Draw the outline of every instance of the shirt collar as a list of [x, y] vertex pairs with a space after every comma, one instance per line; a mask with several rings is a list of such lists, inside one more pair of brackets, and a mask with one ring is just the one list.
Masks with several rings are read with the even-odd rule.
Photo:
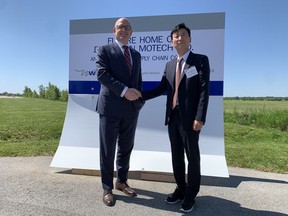
[[[115, 41], [120, 48], [123, 49], [123, 47], [124, 43], [123, 45], [120, 41], [119, 42], [116, 38]], [[127, 44], [127, 46], [128, 46], [128, 45]]]
[[[186, 61], [190, 52], [190, 50], [188, 50], [182, 57], [182, 58], [184, 61], [182, 62], [186, 62]], [[179, 57], [178, 58], [179, 60]]]

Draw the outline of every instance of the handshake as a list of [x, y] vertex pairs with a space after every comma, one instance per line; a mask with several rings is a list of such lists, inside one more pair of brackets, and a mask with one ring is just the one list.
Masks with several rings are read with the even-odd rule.
[[132, 101], [136, 100], [141, 97], [142, 97], [142, 96], [141, 92], [136, 89], [132, 88], [128, 88], [128, 89], [124, 95], [124, 96], [127, 100]]

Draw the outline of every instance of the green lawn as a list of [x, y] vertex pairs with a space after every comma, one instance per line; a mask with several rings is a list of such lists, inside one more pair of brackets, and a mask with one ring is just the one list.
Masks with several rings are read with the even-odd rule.
[[[228, 165], [237, 167], [250, 168], [265, 171], [284, 173], [288, 173], [288, 119], [288, 101], [252, 101], [230, 100], [224, 100], [225, 132], [225, 145], [226, 157]], [[49, 100], [28, 98], [14, 99], [10, 99], [0, 98], [0, 156], [33, 156], [54, 155], [59, 143], [65, 116], [67, 103]]]
[[0, 156], [26, 156], [49, 155], [53, 155], [58, 147], [64, 121], [67, 103], [42, 99], [25, 98], [17, 99], [6, 99], [0, 98]]
[[225, 143], [226, 157], [228, 165], [246, 168], [251, 168], [264, 171], [268, 171], [284, 173], [288, 173], [288, 101], [262, 101], [224, 100], [224, 109]]
[[288, 133], [279, 131], [274, 129], [269, 130], [265, 129], [231, 123], [225, 123], [225, 153], [227, 162], [229, 166], [238, 167], [248, 168], [252, 168], [258, 170], [283, 173], [288, 173]]

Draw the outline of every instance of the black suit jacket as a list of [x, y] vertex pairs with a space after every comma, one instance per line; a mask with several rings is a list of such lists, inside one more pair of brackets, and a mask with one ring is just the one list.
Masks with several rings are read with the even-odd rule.
[[96, 107], [96, 111], [100, 114], [114, 116], [120, 116], [124, 113], [138, 111], [141, 109], [144, 103], [141, 98], [132, 102], [128, 101], [125, 97], [121, 97], [121, 94], [125, 87], [134, 88], [140, 91], [142, 90], [141, 58], [140, 53], [133, 49], [129, 48], [132, 58], [132, 62], [133, 66], [131, 74], [130, 73], [126, 62], [123, 54], [118, 44], [114, 43], [112, 44], [104, 45], [99, 48], [96, 64], [97, 79], [101, 83], [101, 87]]
[[[207, 107], [208, 109], [210, 69], [209, 61], [207, 56], [190, 52], [186, 61], [185, 67], [181, 77], [180, 83], [178, 89], [178, 100], [180, 112], [181, 119], [183, 124], [184, 130], [191, 130], [193, 121], [196, 119], [205, 123], [206, 119]], [[166, 111], [165, 124], [166, 126], [169, 122], [172, 109], [173, 97], [175, 89], [174, 83], [177, 61], [176, 59], [167, 63], [160, 84], [156, 87], [154, 89], [142, 92], [143, 99], [146, 100], [162, 95], [166, 90], [167, 94]], [[185, 72], [194, 65], [197, 69], [197, 73], [192, 77], [188, 78]]]

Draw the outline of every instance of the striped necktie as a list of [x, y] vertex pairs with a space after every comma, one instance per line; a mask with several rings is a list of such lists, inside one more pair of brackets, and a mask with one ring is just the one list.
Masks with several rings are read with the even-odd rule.
[[124, 56], [129, 69], [130, 74], [132, 70], [132, 66], [129, 52], [128, 48], [129, 50], [128, 46], [123, 46], [124, 50]]
[[182, 58], [177, 60], [178, 63], [175, 75], [175, 91], [173, 99], [173, 110], [177, 104], [178, 90], [178, 88], [180, 80], [181, 73], [182, 67], [182, 61], [183, 59]]

